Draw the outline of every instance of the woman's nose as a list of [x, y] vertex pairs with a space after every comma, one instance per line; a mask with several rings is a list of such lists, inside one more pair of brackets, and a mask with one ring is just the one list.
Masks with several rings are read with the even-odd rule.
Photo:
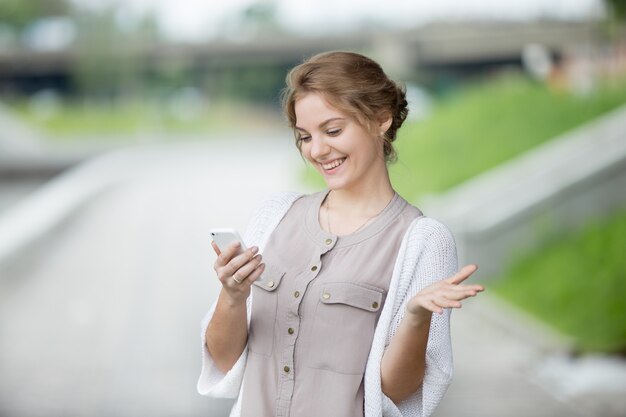
[[327, 144], [323, 137], [311, 137], [311, 148], [310, 153], [312, 158], [319, 159], [329, 153], [330, 148]]

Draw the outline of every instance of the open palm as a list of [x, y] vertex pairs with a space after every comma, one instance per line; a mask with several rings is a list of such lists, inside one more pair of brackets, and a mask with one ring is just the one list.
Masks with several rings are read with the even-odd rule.
[[479, 268], [474, 264], [469, 264], [460, 269], [456, 274], [448, 278], [434, 283], [424, 288], [408, 301], [407, 312], [418, 315], [423, 314], [427, 311], [442, 314], [444, 308], [460, 308], [464, 299], [475, 296], [478, 293], [484, 291], [484, 286], [475, 284], [469, 285], [461, 284]]

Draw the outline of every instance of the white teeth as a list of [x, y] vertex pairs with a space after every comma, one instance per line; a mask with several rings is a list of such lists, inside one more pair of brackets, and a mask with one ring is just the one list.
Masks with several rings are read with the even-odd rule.
[[329, 170], [334, 168], [340, 165], [344, 162], [346, 158], [342, 158], [337, 160], [336, 160], [328, 164], [322, 165], [322, 166], [325, 170]]

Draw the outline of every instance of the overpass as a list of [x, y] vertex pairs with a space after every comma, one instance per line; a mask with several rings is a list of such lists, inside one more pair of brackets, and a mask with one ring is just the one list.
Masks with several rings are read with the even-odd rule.
[[[262, 36], [250, 41], [216, 39], [203, 43], [173, 43], [146, 45], [137, 49], [121, 48], [113, 52], [113, 58], [130, 58], [142, 64], [144, 73], [148, 75], [175, 63], [193, 74], [217, 74], [237, 68], [250, 68], [267, 67], [283, 71], [315, 53], [330, 50], [351, 50], [366, 53], [376, 58], [396, 77], [409, 78], [412, 74], [451, 70], [461, 72], [471, 72], [504, 65], [519, 65], [522, 49], [529, 43], [544, 44], [556, 57], [579, 47], [588, 47], [603, 41], [602, 28], [598, 22], [557, 22], [553, 21], [521, 22], [490, 22], [435, 23], [408, 30], [380, 30], [312, 38], [296, 36]], [[65, 50], [46, 52], [24, 50], [14, 51], [0, 51], [0, 92], [15, 90], [28, 93], [46, 87], [52, 87], [64, 91], [70, 89], [80, 54], [75, 46]]]

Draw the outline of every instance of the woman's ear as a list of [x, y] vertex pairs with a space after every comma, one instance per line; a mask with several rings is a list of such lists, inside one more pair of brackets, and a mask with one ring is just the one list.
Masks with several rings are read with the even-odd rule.
[[392, 123], [393, 120], [391, 115], [390, 114], [386, 114], [380, 119], [379, 126], [379, 131], [381, 135], [385, 134], [390, 127]]

